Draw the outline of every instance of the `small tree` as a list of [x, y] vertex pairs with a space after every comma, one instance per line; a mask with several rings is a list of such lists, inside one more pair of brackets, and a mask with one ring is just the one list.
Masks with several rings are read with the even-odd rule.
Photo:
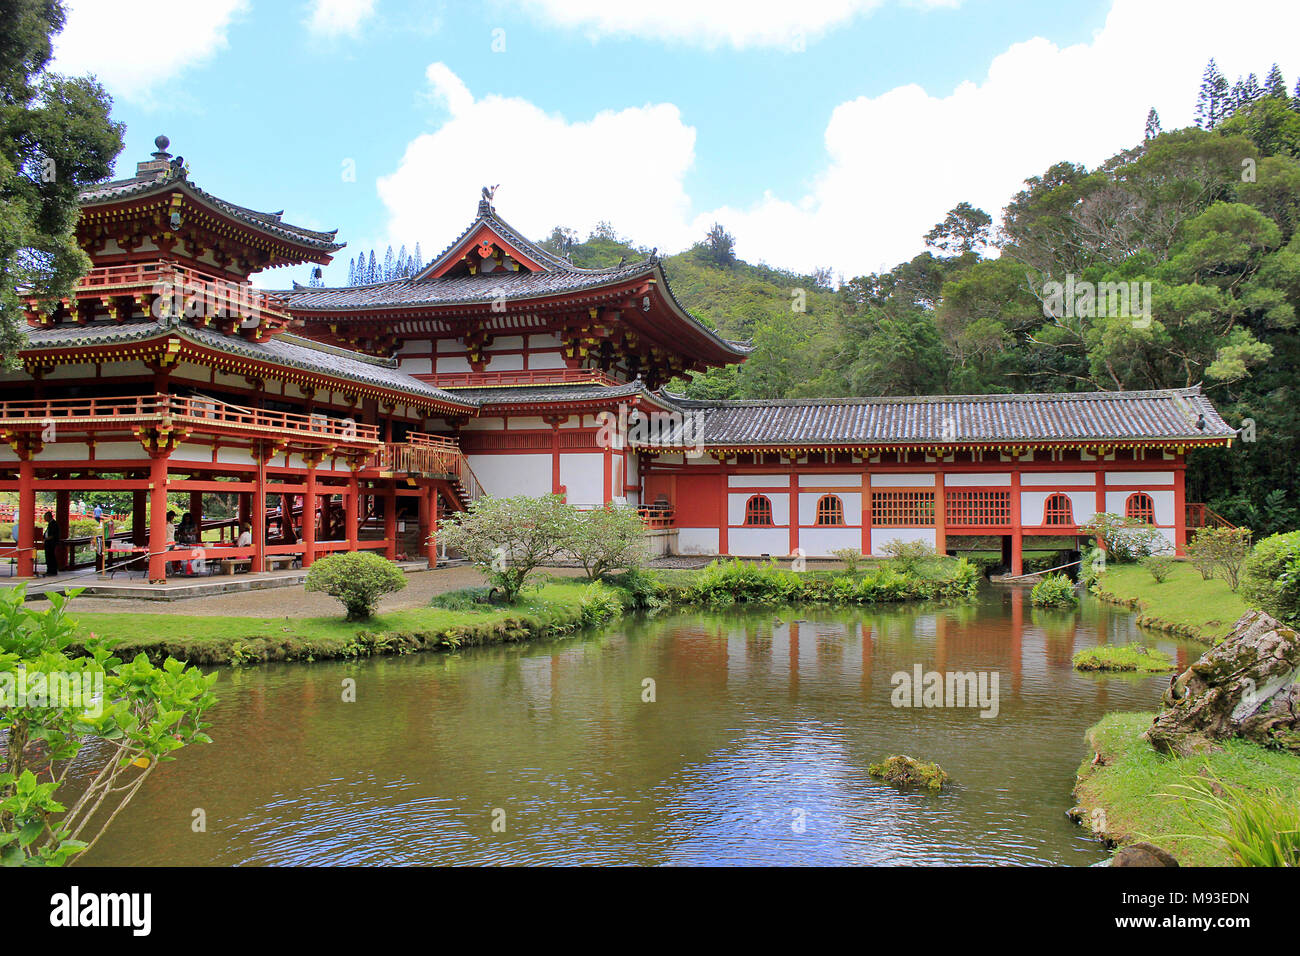
[[1189, 561], [1200, 574], [1203, 580], [1209, 580], [1214, 577], [1215, 563], [1215, 557], [1208, 537], [1202, 538], [1198, 532], [1188, 540], [1185, 546], [1185, 552]]
[[892, 539], [881, 545], [881, 551], [890, 558], [892, 562], [901, 573], [912, 574], [917, 570], [921, 563], [936, 557], [937, 553], [931, 545], [923, 541], [907, 541], [900, 539]]
[[367, 551], [328, 555], [315, 561], [308, 572], [305, 584], [306, 591], [323, 592], [341, 601], [347, 610], [346, 619], [350, 621], [366, 620], [377, 608], [379, 598], [386, 594], [398, 591], [407, 586], [406, 575], [392, 563], [382, 556]]
[[1162, 554], [1154, 554], [1142, 559], [1141, 564], [1152, 576], [1156, 583], [1163, 583], [1171, 572], [1176, 560], [1172, 555]]
[[863, 556], [859, 548], [841, 548], [831, 553], [843, 563], [846, 573], [851, 574], [856, 573], [862, 560]]
[[1120, 563], [1135, 562], [1149, 555], [1162, 553], [1171, 550], [1171, 546], [1164, 534], [1144, 521], [1111, 513], [1098, 513], [1080, 527], [1080, 531], [1094, 538], [1096, 545], [1107, 551], [1108, 559]]
[[1218, 528], [1202, 528], [1194, 537], [1192, 548], [1202, 556], [1199, 560], [1211, 561], [1214, 569], [1222, 573], [1231, 590], [1236, 591], [1239, 585], [1241, 570], [1250, 550], [1252, 531], [1247, 528]]
[[1266, 537], [1253, 548], [1243, 568], [1243, 593], [1247, 603], [1286, 623], [1294, 625], [1300, 618], [1300, 530]]
[[175, 752], [192, 743], [210, 743], [203, 716], [216, 700], [210, 689], [218, 678], [170, 658], [157, 667], [142, 653], [125, 663], [110, 655], [110, 642], [93, 634], [81, 640], [82, 650], [76, 657], [68, 654], [76, 629], [64, 616], [69, 602], [80, 591], [47, 594], [52, 607], [38, 612], [26, 607], [24, 586], [0, 592], [0, 737], [0, 861], [7, 865], [62, 865], [91, 848], [140, 789], [159, 762], [175, 759]]
[[563, 554], [572, 540], [577, 511], [556, 494], [542, 497], [516, 496], [509, 498], [485, 496], [472, 503], [468, 509], [440, 522], [439, 539], [449, 549], [460, 551], [500, 590], [507, 601], [515, 601], [531, 571]]
[[577, 513], [564, 551], [583, 567], [590, 579], [595, 579], [616, 570], [639, 570], [646, 562], [645, 526], [637, 512], [632, 508], [608, 506]]

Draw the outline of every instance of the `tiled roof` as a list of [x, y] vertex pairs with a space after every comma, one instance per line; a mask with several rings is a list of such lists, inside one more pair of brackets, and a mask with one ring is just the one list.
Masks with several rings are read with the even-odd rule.
[[261, 212], [229, 202], [199, 188], [186, 179], [154, 175], [145, 175], [107, 182], [88, 187], [79, 194], [79, 202], [84, 207], [178, 190], [232, 218], [288, 242], [326, 252], [333, 252], [343, 248], [343, 244], [335, 242], [337, 231], [321, 232], [283, 222], [281, 218], [282, 212]]
[[667, 394], [668, 399], [687, 410], [700, 410], [704, 416], [704, 444], [719, 447], [782, 445], [948, 443], [1026, 441], [1113, 441], [1227, 439], [1236, 435], [1197, 386], [1186, 389], [1151, 391], [791, 400], [698, 401]]
[[143, 342], [158, 337], [173, 334], [199, 345], [261, 361], [411, 394], [473, 409], [475, 402], [430, 385], [398, 370], [394, 360], [381, 359], [284, 333], [261, 343], [185, 324], [171, 325], [154, 321], [124, 323], [98, 322], [30, 330], [26, 351], [35, 351]]
[[293, 311], [348, 310], [402, 306], [460, 304], [486, 304], [503, 297], [508, 300], [533, 298], [594, 288], [651, 275], [654, 263], [644, 260], [624, 267], [600, 270], [561, 269], [537, 272], [510, 271], [420, 279], [404, 278], [357, 286], [333, 288], [302, 287], [274, 292], [278, 296], [285, 298]]
[[628, 383], [613, 385], [586, 383], [565, 384], [561, 383], [518, 386], [495, 386], [454, 388], [449, 390], [457, 397], [470, 399], [485, 410], [494, 405], [519, 405], [536, 403], [540, 405], [571, 402], [602, 401], [616, 402], [623, 399], [641, 397], [666, 408], [673, 408], [674, 404], [661, 393], [649, 391], [639, 379]]

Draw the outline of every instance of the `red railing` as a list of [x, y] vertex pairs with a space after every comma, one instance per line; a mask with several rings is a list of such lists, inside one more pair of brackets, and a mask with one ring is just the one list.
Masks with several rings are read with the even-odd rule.
[[416, 432], [408, 434], [406, 443], [386, 443], [370, 460], [369, 467], [384, 471], [444, 478], [457, 484], [465, 505], [483, 496], [482, 486], [457, 442], [453, 438]]
[[421, 380], [439, 387], [463, 387], [542, 384], [593, 383], [614, 385], [622, 384], [599, 369], [581, 369], [559, 368], [555, 369], [516, 370], [497, 370], [478, 372], [437, 373], [418, 375]]
[[1236, 526], [1215, 512], [1203, 503], [1185, 503], [1186, 529], [1196, 529], [1208, 527], [1223, 528], [1232, 528]]
[[380, 441], [378, 426], [320, 415], [312, 415], [247, 408], [203, 397], [157, 394], [148, 396], [39, 400], [0, 400], [0, 424], [56, 424], [62, 421], [81, 423], [172, 419], [200, 426], [206, 423], [247, 430], [293, 433], [297, 435], [327, 438], [347, 443], [376, 444]]
[[668, 505], [650, 505], [638, 507], [638, 513], [648, 530], [671, 528], [675, 526], [675, 509]]
[[219, 314], [234, 317], [246, 317], [265, 313], [286, 323], [290, 318], [287, 305], [283, 299], [255, 288], [248, 282], [210, 274], [167, 260], [99, 267], [93, 269], [77, 283], [74, 293], [124, 294], [145, 291], [178, 298], [181, 303], [199, 300], [202, 316], [211, 317]]

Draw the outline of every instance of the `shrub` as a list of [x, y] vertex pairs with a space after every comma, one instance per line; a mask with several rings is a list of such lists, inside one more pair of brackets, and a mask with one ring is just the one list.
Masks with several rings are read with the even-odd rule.
[[1214, 779], [1207, 780], [1189, 775], [1186, 783], [1171, 785], [1182, 792], [1183, 800], [1201, 807], [1204, 812], [1192, 814], [1206, 832], [1206, 838], [1225, 847], [1237, 867], [1300, 867], [1300, 793], [1284, 794], [1275, 789], [1253, 792], [1240, 787], [1228, 786]]
[[406, 577], [397, 567], [382, 556], [367, 551], [333, 554], [319, 559], [313, 563], [307, 574], [305, 590], [325, 593], [340, 600], [347, 612], [346, 620], [353, 621], [367, 619], [375, 612], [380, 596], [406, 588]]
[[621, 599], [615, 590], [598, 582], [594, 582], [584, 589], [580, 602], [579, 609], [581, 624], [585, 627], [594, 627], [608, 622], [621, 614], [623, 607]]
[[1243, 568], [1243, 595], [1247, 603], [1288, 624], [1300, 623], [1300, 530], [1273, 535], [1260, 541], [1250, 553]]
[[[94, 845], [159, 764], [174, 759], [177, 751], [192, 743], [210, 743], [203, 717], [216, 700], [210, 689], [219, 677], [169, 658], [157, 667], [142, 653], [127, 663], [111, 656], [110, 642], [93, 634], [83, 640], [76, 656], [69, 655], [75, 629], [64, 615], [69, 602], [80, 591], [47, 594], [51, 607], [37, 612], [25, 606], [25, 586], [0, 591], [0, 670], [9, 698], [0, 710], [0, 861], [5, 865], [63, 865]], [[20, 685], [28, 691], [20, 698], [15, 691]], [[47, 688], [37, 700], [37, 685]], [[62, 688], [52, 700], [45, 695]]]
[[607, 506], [589, 510], [576, 512], [563, 551], [579, 563], [591, 579], [596, 579], [616, 570], [630, 570], [642, 568], [646, 561], [645, 526], [637, 512], [633, 508]]
[[1191, 536], [1185, 545], [1185, 552], [1189, 562], [1200, 574], [1203, 580], [1210, 580], [1214, 577], [1215, 565], [1215, 556], [1210, 545], [1210, 537], [1203, 538], [1197, 533]]
[[1044, 576], [1033, 588], [1031, 592], [1031, 603], [1036, 606], [1044, 607], [1053, 606], [1077, 606], [1078, 600], [1074, 583], [1064, 574], [1056, 573]]
[[461, 551], [501, 591], [508, 602], [515, 601], [532, 571], [565, 552], [571, 541], [577, 520], [577, 511], [556, 494], [540, 497], [516, 496], [509, 498], [485, 496], [474, 501], [469, 508], [440, 523], [439, 539], [447, 548]]
[[492, 595], [492, 589], [488, 587], [468, 587], [435, 595], [430, 600], [430, 606], [450, 610], [473, 610], [483, 605], [491, 603]]
[[658, 575], [644, 568], [632, 568], [622, 574], [606, 578], [609, 583], [626, 591], [630, 596], [634, 608], [641, 609], [653, 609], [662, 607], [664, 602], [661, 596], [663, 585]]
[[935, 549], [925, 541], [905, 541], [901, 539], [891, 539], [881, 546], [881, 552], [888, 556], [898, 571], [904, 574], [914, 574], [922, 563], [937, 556]]
[[1175, 559], [1172, 555], [1154, 554], [1143, 558], [1140, 563], [1152, 576], [1156, 583], [1163, 583], [1171, 572], [1175, 564]]
[[1094, 547], [1082, 552], [1080, 561], [1078, 579], [1085, 588], [1092, 590], [1105, 570], [1106, 560], [1106, 553], [1098, 548]]
[[1171, 550], [1171, 545], [1163, 533], [1141, 520], [1110, 513], [1096, 514], [1080, 527], [1081, 532], [1094, 538], [1094, 544], [1105, 549], [1110, 560], [1120, 563], [1135, 562], [1146, 556]]
[[844, 548], [833, 551], [832, 554], [843, 563], [845, 572], [851, 575], [856, 574], [863, 558], [860, 548]]
[[1241, 570], [1250, 551], [1251, 530], [1247, 528], [1203, 528], [1195, 534], [1189, 547], [1197, 556], [1195, 560], [1210, 562], [1214, 570], [1222, 574], [1232, 591], [1237, 591], [1239, 584]]

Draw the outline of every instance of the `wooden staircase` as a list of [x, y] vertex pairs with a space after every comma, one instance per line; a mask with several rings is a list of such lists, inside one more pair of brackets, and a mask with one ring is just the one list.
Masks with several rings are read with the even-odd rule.
[[1213, 528], [1235, 528], [1233, 524], [1211, 509], [1205, 503], [1187, 503], [1185, 507], [1185, 526], [1187, 530], [1197, 530], [1208, 527]]

